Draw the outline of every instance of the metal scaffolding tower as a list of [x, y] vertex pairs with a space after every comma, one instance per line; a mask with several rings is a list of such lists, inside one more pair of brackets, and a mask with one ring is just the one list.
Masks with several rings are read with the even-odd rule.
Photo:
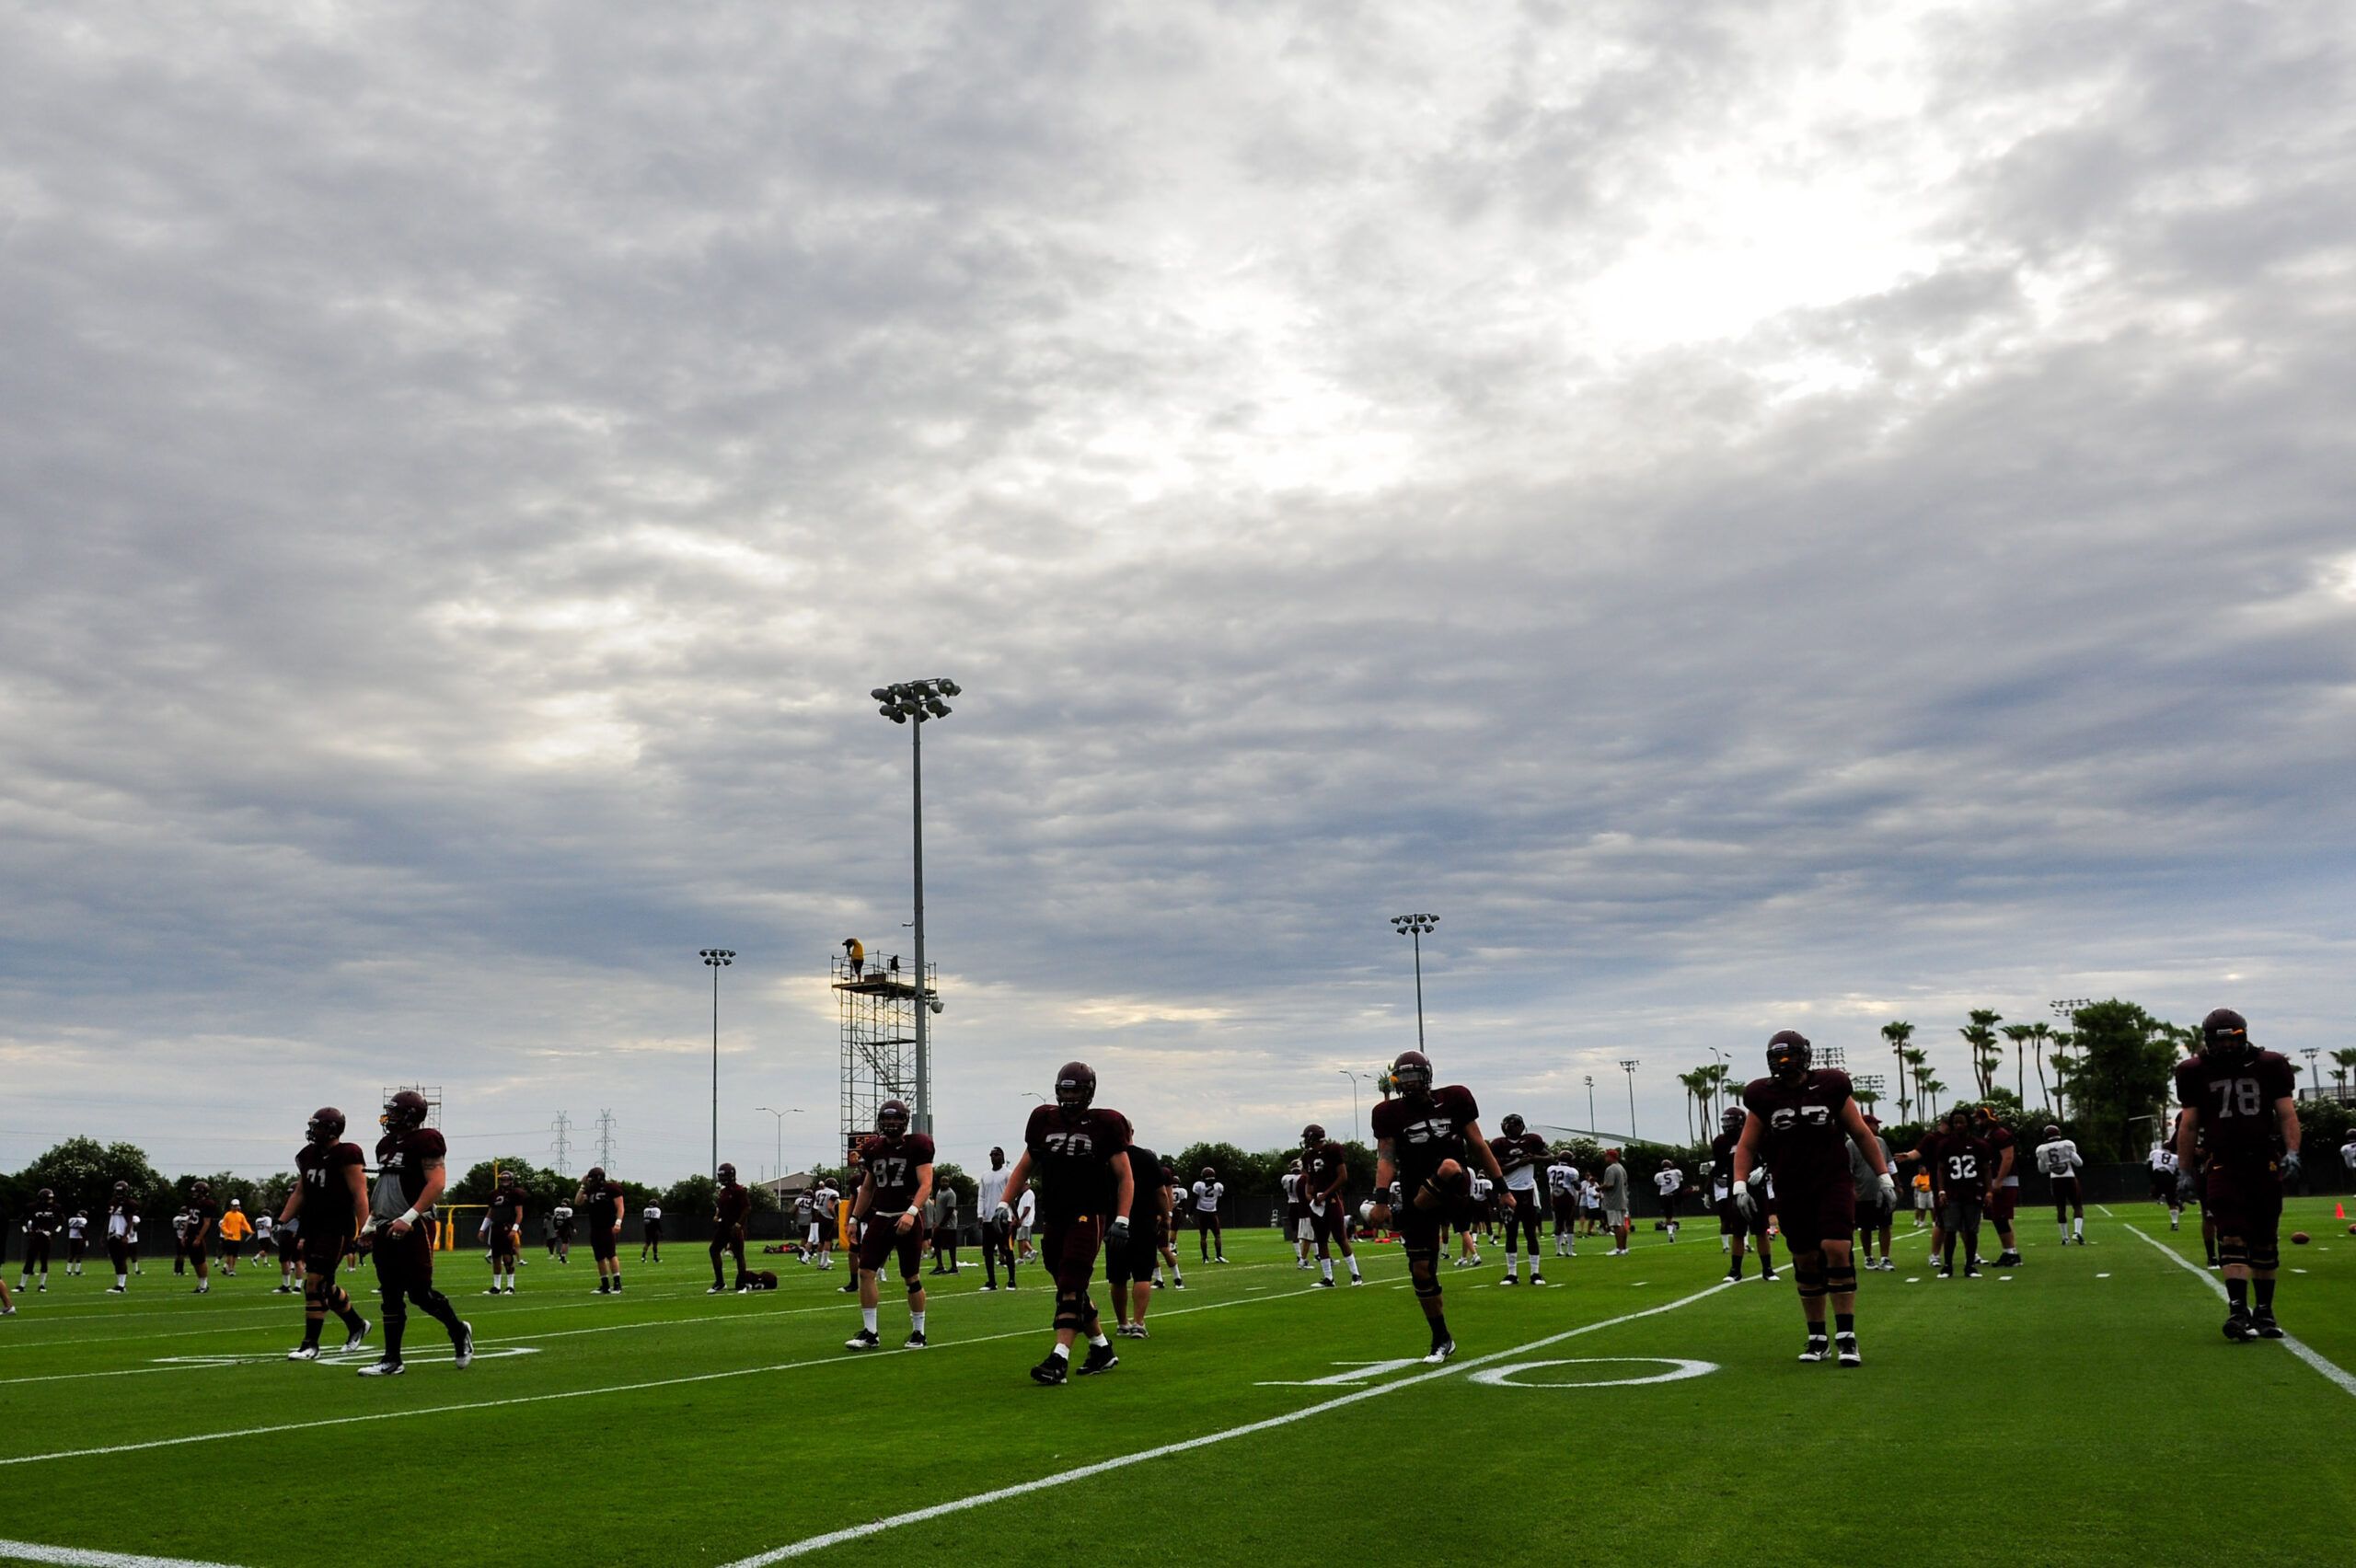
[[390, 1101], [393, 1095], [404, 1090], [412, 1090], [422, 1094], [428, 1102], [429, 1113], [426, 1125], [437, 1128], [442, 1126], [443, 1091], [441, 1086], [426, 1086], [416, 1084], [389, 1086], [383, 1090], [380, 1104]]
[[937, 965], [928, 963], [921, 997], [913, 974], [902, 973], [897, 957], [881, 959], [854, 969], [851, 961], [839, 952], [831, 959], [832, 982], [838, 997], [840, 1037], [840, 1150], [842, 1158], [875, 1128], [878, 1109], [885, 1100], [898, 1098], [914, 1105], [916, 1082], [915, 1044], [917, 1009], [928, 1005], [938, 1014]]

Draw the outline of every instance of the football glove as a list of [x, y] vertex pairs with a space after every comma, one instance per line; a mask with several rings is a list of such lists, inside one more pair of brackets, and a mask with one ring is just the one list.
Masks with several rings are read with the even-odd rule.
[[2177, 1177], [2176, 1193], [2179, 1207], [2194, 1199], [2196, 1191], [2194, 1173], [2190, 1170], [2179, 1169]]
[[2286, 1183], [2295, 1182], [2300, 1180], [2303, 1170], [2301, 1156], [2297, 1150], [2288, 1150], [2283, 1155], [2280, 1162], [2281, 1178]]
[[1124, 1246], [1128, 1242], [1130, 1235], [1130, 1222], [1126, 1216], [1117, 1216], [1111, 1222], [1106, 1234], [1106, 1245], [1111, 1246]]
[[1894, 1177], [1886, 1170], [1877, 1178], [1883, 1204], [1894, 1205], [1898, 1194]]
[[1746, 1224], [1754, 1222], [1757, 1216], [1757, 1203], [1747, 1183], [1738, 1183], [1734, 1190], [1734, 1203], [1739, 1216]]
[[999, 1203], [993, 1212], [993, 1223], [1002, 1227], [1011, 1225], [1013, 1218], [1013, 1212], [1011, 1206], [1004, 1203]]

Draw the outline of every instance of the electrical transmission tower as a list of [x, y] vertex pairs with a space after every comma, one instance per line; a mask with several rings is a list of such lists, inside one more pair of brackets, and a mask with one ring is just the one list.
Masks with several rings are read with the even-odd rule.
[[569, 1113], [560, 1113], [551, 1126], [555, 1134], [554, 1149], [557, 1174], [561, 1176], [569, 1172], [570, 1125]]
[[610, 1172], [613, 1163], [613, 1146], [614, 1118], [610, 1110], [601, 1110], [598, 1118], [597, 1140], [599, 1154], [598, 1165]]

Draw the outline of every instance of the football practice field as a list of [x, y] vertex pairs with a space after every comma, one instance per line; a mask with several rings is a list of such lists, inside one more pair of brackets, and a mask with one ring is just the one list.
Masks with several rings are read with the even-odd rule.
[[[1186, 1262], [1187, 1288], [1156, 1293], [1145, 1343], [1116, 1340], [1117, 1369], [1044, 1389], [1025, 1376], [1046, 1348], [1050, 1294], [1034, 1270], [1015, 1293], [981, 1294], [979, 1267], [931, 1283], [930, 1349], [899, 1352], [907, 1313], [887, 1287], [879, 1354], [843, 1351], [858, 1315], [832, 1274], [781, 1262], [778, 1292], [707, 1298], [703, 1252], [675, 1245], [662, 1266], [627, 1266], [625, 1297], [597, 1298], [585, 1251], [563, 1267], [533, 1251], [517, 1297], [486, 1299], [479, 1255], [443, 1253], [439, 1280], [479, 1332], [479, 1359], [458, 1373], [438, 1327], [412, 1314], [406, 1378], [362, 1379], [353, 1357], [293, 1365], [300, 1299], [270, 1295], [275, 1271], [252, 1270], [201, 1298], [153, 1258], [127, 1299], [103, 1296], [104, 1273], [52, 1282], [0, 1325], [2, 1561], [94, 1563], [734, 1564], [788, 1560], [1215, 1563], [1310, 1555], [1323, 1562], [2346, 1563], [2356, 1551], [2356, 1240], [2325, 1198], [2291, 1205], [2278, 1309], [2291, 1342], [2231, 1344], [2193, 1223], [2177, 1234], [2152, 1205], [2089, 1208], [2089, 1247], [2061, 1248], [2047, 1211], [2023, 1216], [2024, 1267], [1943, 1284], [1902, 1216], [1896, 1273], [1865, 1275], [1859, 1305], [1864, 1368], [1798, 1365], [1799, 1315], [1789, 1280], [1727, 1286], [1714, 1228], [1692, 1224], [1676, 1246], [1640, 1228], [1631, 1256], [1549, 1259], [1547, 1288], [1499, 1288], [1500, 1268], [1442, 1269], [1459, 1358], [1424, 1367], [1425, 1334], [1396, 1247], [1367, 1247], [1367, 1287], [1318, 1289], [1267, 1230], [1234, 1233], [1226, 1267]], [[364, 1313], [377, 1316], [366, 1270], [347, 1277]]]

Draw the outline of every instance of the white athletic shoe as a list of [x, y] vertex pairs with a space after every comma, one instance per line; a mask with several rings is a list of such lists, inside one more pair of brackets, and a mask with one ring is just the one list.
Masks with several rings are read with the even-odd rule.
[[1457, 1349], [1451, 1338], [1434, 1347], [1426, 1356], [1421, 1359], [1425, 1365], [1440, 1365], [1452, 1358]]
[[294, 1362], [317, 1361], [320, 1358], [321, 1351], [318, 1345], [302, 1345], [288, 1353], [285, 1359]]

